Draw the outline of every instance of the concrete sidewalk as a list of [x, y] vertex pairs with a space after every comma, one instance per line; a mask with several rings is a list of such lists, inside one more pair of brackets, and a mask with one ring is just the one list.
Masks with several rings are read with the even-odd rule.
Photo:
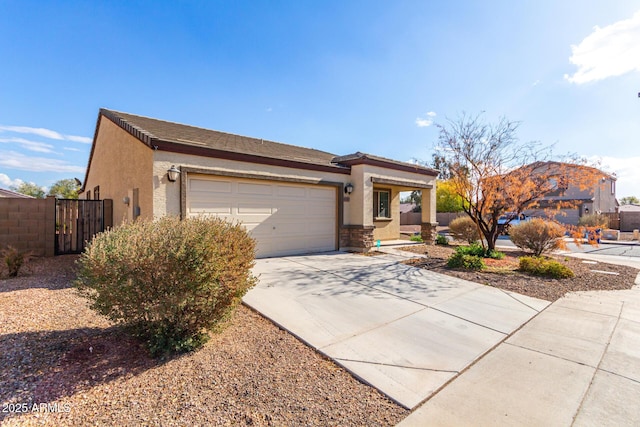
[[350, 371], [357, 377], [377, 388], [392, 399], [408, 408], [413, 408], [493, 348], [547, 306], [548, 302], [397, 263], [402, 257], [399, 252], [394, 254], [371, 256], [342, 253], [332, 253], [258, 260], [253, 272], [259, 275], [259, 284], [244, 297], [244, 302]]
[[557, 426], [640, 426], [640, 290], [637, 285], [634, 289], [622, 291], [604, 291], [573, 293], [557, 301], [462, 374], [406, 418], [399, 426], [485, 426], [508, 425]]

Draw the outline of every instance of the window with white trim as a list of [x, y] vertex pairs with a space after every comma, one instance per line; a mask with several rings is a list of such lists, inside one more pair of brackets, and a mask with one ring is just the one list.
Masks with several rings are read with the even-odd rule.
[[373, 190], [373, 210], [374, 218], [382, 218], [389, 219], [391, 218], [390, 205], [390, 199], [391, 199], [389, 190]]

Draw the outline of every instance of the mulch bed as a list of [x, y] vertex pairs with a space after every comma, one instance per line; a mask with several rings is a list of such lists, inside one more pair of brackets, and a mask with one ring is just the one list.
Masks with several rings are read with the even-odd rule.
[[[440, 273], [549, 301], [554, 301], [573, 291], [610, 290], [630, 289], [634, 284], [639, 271], [635, 268], [599, 262], [595, 264], [587, 263], [582, 260], [565, 256], [551, 255], [554, 259], [568, 266], [574, 273], [575, 277], [567, 279], [552, 279], [533, 276], [517, 271], [519, 257], [527, 254], [519, 250], [501, 250], [507, 256], [502, 260], [484, 259], [489, 269], [481, 271], [471, 271], [459, 269], [451, 269], [446, 266], [446, 261], [454, 251], [455, 246], [423, 245], [415, 245], [399, 248], [406, 251], [427, 255], [427, 258], [417, 258], [407, 261], [408, 264]], [[606, 274], [601, 271], [609, 272], [614, 274]]]

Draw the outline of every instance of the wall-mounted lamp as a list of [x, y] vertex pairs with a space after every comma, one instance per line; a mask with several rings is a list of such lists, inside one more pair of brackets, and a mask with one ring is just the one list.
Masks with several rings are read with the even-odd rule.
[[346, 185], [344, 189], [345, 194], [351, 194], [353, 192], [354, 186], [350, 183]]
[[124, 196], [122, 200], [124, 204], [128, 206], [130, 202], [130, 200], [128, 196]]
[[167, 175], [168, 179], [170, 182], [174, 182], [176, 181], [180, 174], [180, 170], [175, 167], [177, 166], [173, 165], [172, 165], [170, 169], [167, 170]]

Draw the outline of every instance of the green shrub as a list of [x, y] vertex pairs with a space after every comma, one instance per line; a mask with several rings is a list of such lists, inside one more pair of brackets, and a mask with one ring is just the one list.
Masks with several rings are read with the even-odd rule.
[[455, 250], [455, 252], [464, 255], [470, 255], [480, 257], [485, 257], [485, 250], [480, 243], [475, 242], [467, 246], [458, 246]]
[[32, 256], [31, 251], [23, 252], [10, 245], [4, 249], [0, 251], [0, 255], [3, 259], [5, 264], [7, 266], [9, 277], [17, 277], [18, 274], [23, 265], [27, 263]]
[[465, 254], [456, 251], [455, 253], [451, 255], [447, 261], [447, 266], [450, 268], [461, 268], [471, 270], [483, 270], [486, 266], [482, 257], [474, 255]]
[[605, 229], [609, 227], [609, 221], [608, 217], [594, 213], [595, 214], [590, 214], [584, 215], [579, 219], [578, 224], [580, 226], [599, 228]]
[[249, 271], [254, 264], [255, 242], [239, 224], [233, 224], [217, 218], [197, 218], [182, 220], [172, 217], [166, 217], [155, 221], [136, 221], [97, 235], [79, 258], [76, 285], [80, 293], [91, 300], [92, 308], [116, 322], [125, 325], [137, 336], [145, 341], [152, 355], [157, 356], [196, 349], [207, 341], [209, 330], [231, 313], [242, 297], [257, 282]]
[[502, 252], [494, 250], [488, 250], [485, 255], [485, 258], [488, 258], [500, 260], [505, 258], [505, 254]]
[[445, 246], [449, 244], [448, 240], [446, 236], [441, 234], [437, 234], [436, 239], [435, 241], [436, 245], [445, 245]]
[[573, 271], [568, 267], [554, 260], [540, 257], [521, 257], [519, 260], [519, 268], [520, 270], [534, 275], [559, 279], [575, 277]]
[[557, 223], [539, 218], [535, 218], [531, 220], [511, 227], [510, 232], [510, 237], [513, 243], [521, 249], [531, 251], [535, 256], [539, 256], [544, 253], [563, 247], [564, 243], [565, 228]]
[[410, 237], [410, 241], [418, 242], [422, 242], [423, 240], [421, 236], [419, 235], [413, 235]]
[[463, 216], [455, 219], [450, 222], [449, 227], [450, 233], [452, 237], [456, 240], [463, 241], [468, 243], [472, 243], [477, 241], [481, 239], [477, 226], [471, 218], [467, 216]]

